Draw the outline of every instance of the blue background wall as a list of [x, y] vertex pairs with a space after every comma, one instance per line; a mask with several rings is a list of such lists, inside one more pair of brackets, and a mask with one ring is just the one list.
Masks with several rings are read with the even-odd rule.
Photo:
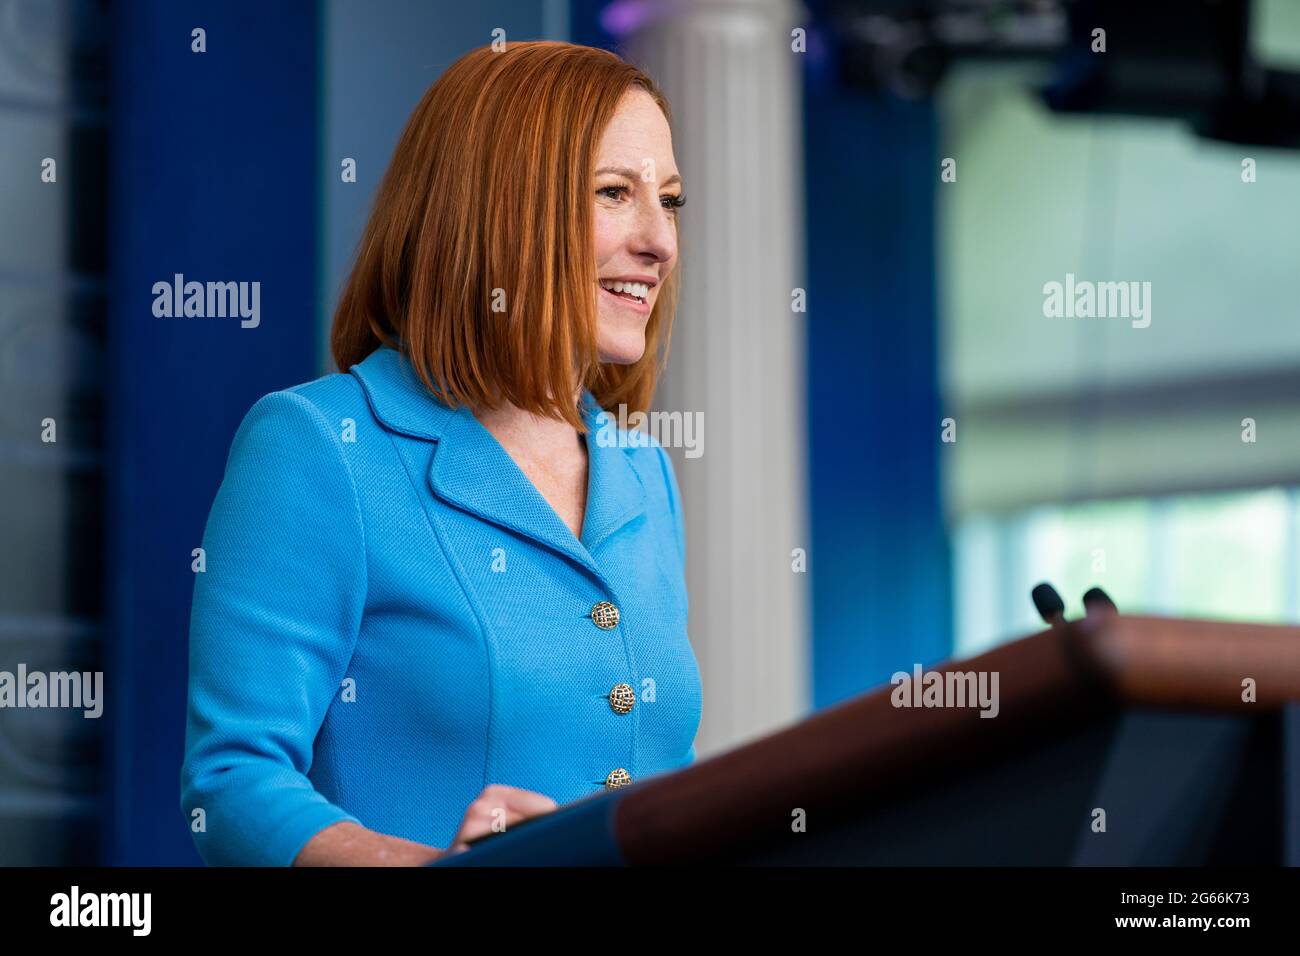
[[888, 681], [892, 673], [945, 658], [951, 649], [952, 617], [949, 552], [940, 499], [938, 345], [934, 249], [934, 193], [938, 167], [933, 106], [847, 91], [837, 86], [830, 52], [812, 58], [805, 85], [805, 175], [809, 299], [807, 363], [812, 542], [813, 702], [818, 709]]
[[[315, 166], [318, 86], [317, 17], [313, 2], [178, 4], [169, 0], [138, 0], [119, 5], [113, 20], [109, 236], [112, 301], [109, 324], [110, 408], [109, 552], [110, 659], [106, 672], [110, 743], [105, 762], [109, 779], [107, 863], [129, 865], [198, 862], [178, 797], [187, 683], [187, 637], [192, 590], [191, 550], [198, 546], [235, 429], [252, 402], [269, 391], [315, 377], [315, 238], [318, 230]], [[261, 322], [257, 328], [241, 328], [238, 318], [155, 318], [151, 286], [179, 272], [196, 281], [261, 281]], [[191, 29], [207, 29], [207, 53], [191, 53]]]

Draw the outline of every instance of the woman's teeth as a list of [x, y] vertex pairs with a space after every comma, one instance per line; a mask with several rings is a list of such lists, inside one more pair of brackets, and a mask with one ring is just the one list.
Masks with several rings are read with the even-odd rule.
[[643, 283], [601, 280], [601, 286], [611, 292], [632, 298], [644, 303], [648, 296], [649, 286]]

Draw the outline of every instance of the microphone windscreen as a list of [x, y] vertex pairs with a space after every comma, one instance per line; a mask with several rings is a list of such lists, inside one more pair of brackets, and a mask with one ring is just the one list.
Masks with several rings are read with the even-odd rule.
[[1031, 598], [1036, 609], [1044, 621], [1050, 624], [1063, 615], [1064, 609], [1064, 604], [1059, 594], [1053, 586], [1046, 582], [1042, 582], [1032, 589]]
[[1117, 613], [1117, 607], [1105, 592], [1099, 587], [1092, 587], [1083, 596], [1083, 602], [1086, 612], [1090, 613], [1094, 611], [1105, 611]]

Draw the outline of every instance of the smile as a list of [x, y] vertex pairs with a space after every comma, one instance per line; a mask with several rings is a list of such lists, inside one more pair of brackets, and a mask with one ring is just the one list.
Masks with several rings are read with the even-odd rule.
[[600, 280], [600, 285], [603, 292], [623, 305], [643, 314], [647, 313], [651, 310], [648, 301], [649, 285], [642, 283]]

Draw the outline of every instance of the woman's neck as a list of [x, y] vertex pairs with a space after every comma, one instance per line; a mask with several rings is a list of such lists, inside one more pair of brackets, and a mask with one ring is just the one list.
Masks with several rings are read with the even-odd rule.
[[496, 408], [475, 412], [475, 417], [509, 452], [537, 461], [582, 454], [585, 450], [585, 443], [575, 428], [569, 423], [560, 419], [538, 415], [519, 408], [507, 402]]

